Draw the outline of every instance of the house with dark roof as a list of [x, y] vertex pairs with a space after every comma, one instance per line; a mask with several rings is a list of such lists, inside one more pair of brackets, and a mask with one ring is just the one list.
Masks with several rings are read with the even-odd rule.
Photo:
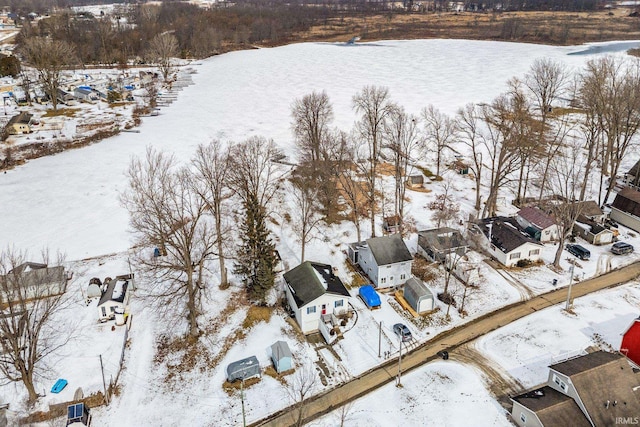
[[33, 115], [26, 112], [20, 112], [20, 113], [12, 117], [8, 122], [6, 126], [7, 131], [9, 135], [27, 134], [32, 132], [30, 125]]
[[595, 222], [600, 224], [604, 223], [606, 219], [606, 215], [601, 208], [596, 202], [592, 200], [587, 201], [575, 202], [576, 210], [582, 215]]
[[474, 223], [471, 230], [482, 236], [481, 240], [486, 250], [502, 264], [509, 267], [514, 266], [521, 260], [527, 260], [534, 262], [540, 260], [540, 251], [543, 245], [521, 229], [515, 218], [505, 217], [492, 217], [478, 220]]
[[516, 216], [516, 220], [521, 227], [533, 238], [541, 242], [549, 242], [558, 240], [559, 234], [559, 228], [554, 219], [537, 207], [529, 206], [521, 209]]
[[640, 159], [634, 165], [628, 172], [624, 174], [623, 178], [623, 182], [628, 186], [636, 189], [640, 189]]
[[547, 384], [512, 398], [513, 406], [511, 415], [518, 426], [614, 426], [622, 419], [633, 419], [640, 414], [640, 400], [637, 394], [640, 378], [633, 370], [623, 355], [599, 351], [560, 362], [550, 366]]
[[380, 288], [394, 287], [403, 285], [411, 276], [411, 267], [413, 258], [400, 234], [393, 234], [386, 236], [372, 238], [362, 242], [358, 242], [350, 244], [348, 250], [348, 254], [352, 263], [359, 265], [375, 287]]
[[295, 318], [303, 333], [307, 334], [319, 330], [323, 321], [323, 316], [332, 315], [336, 316], [346, 313], [348, 305], [348, 299], [350, 295], [340, 278], [335, 275], [330, 265], [308, 261], [306, 261], [283, 274], [286, 285], [285, 292], [288, 303], [294, 314]]
[[588, 242], [595, 245], [602, 245], [612, 243], [615, 234], [609, 229], [606, 228], [602, 225], [588, 218], [583, 215], [579, 215], [573, 227], [573, 233], [578, 236], [579, 236]]
[[133, 274], [117, 276], [108, 283], [98, 303], [99, 321], [104, 322], [115, 318], [116, 313], [119, 312], [123, 314], [128, 312], [129, 308], [129, 303], [131, 291], [135, 288], [133, 282], [134, 278]]
[[419, 231], [418, 236], [417, 253], [430, 260], [444, 262], [447, 255], [456, 253], [458, 256], [462, 256], [468, 251], [469, 246], [459, 230], [448, 227], [444, 227], [434, 229]]
[[640, 233], [640, 192], [630, 187], [624, 188], [617, 194], [611, 207], [610, 218], [619, 223]]
[[0, 294], [0, 302], [5, 303], [9, 303], [33, 299], [47, 298], [65, 293], [68, 277], [63, 266], [49, 267], [45, 264], [30, 262], [26, 262], [14, 268], [5, 275], [0, 276], [0, 283], [2, 283]]

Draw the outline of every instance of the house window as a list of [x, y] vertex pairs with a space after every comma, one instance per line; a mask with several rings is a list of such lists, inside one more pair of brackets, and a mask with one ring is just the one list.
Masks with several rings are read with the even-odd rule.
[[102, 315], [104, 318], [106, 315], [106, 309], [103, 305], [103, 307], [101, 307]]
[[401, 280], [405, 280], [406, 278], [406, 274], [401, 274], [400, 279]]
[[386, 282], [386, 278], [381, 278], [380, 281], [381, 284], [385, 284]]
[[526, 415], [523, 413], [521, 413], [520, 418], [523, 423], [527, 422], [526, 421]]
[[335, 308], [342, 307], [344, 304], [344, 300], [338, 300], [340, 301], [335, 301], [334, 306]]
[[514, 253], [510, 254], [510, 259], [519, 259], [521, 255], [519, 252], [518, 253]]
[[402, 263], [401, 266], [406, 266], [406, 263]]
[[111, 306], [110, 309], [112, 313], [115, 313], [115, 306]]
[[496, 249], [495, 245], [491, 244], [491, 246], [490, 244], [491, 250], [495, 251]]
[[307, 314], [312, 314], [316, 312], [316, 306], [311, 306], [307, 308]]
[[567, 391], [567, 385], [555, 375], [553, 377], [554, 381], [563, 391]]
[[392, 275], [390, 278], [390, 281], [394, 281], [392, 280], [394, 279]]
[[550, 233], [549, 229], [548, 231], [547, 229], [544, 234], [547, 235], [551, 234]]
[[391, 268], [391, 265], [387, 265], [386, 268], [389, 269]]
[[530, 250], [529, 252], [529, 256], [538, 255], [539, 255], [540, 251], [539, 249], [533, 249], [535, 250]]

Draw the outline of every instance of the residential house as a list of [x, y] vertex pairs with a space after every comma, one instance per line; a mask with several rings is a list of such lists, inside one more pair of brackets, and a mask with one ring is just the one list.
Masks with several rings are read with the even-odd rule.
[[620, 353], [624, 354], [629, 359], [638, 366], [640, 366], [640, 317], [635, 319], [623, 333], [623, 336], [620, 348]]
[[10, 303], [24, 300], [45, 298], [63, 294], [66, 290], [68, 277], [63, 266], [49, 267], [45, 264], [26, 262], [11, 270], [8, 274], [0, 277], [1, 282], [6, 281], [7, 286], [2, 286], [0, 292], [0, 302], [5, 303]]
[[349, 293], [340, 279], [334, 273], [330, 265], [306, 261], [282, 275], [286, 283], [285, 292], [288, 303], [294, 314], [295, 318], [303, 333], [307, 334], [319, 330], [321, 322], [324, 322], [323, 315], [336, 316], [346, 313], [348, 304]]
[[20, 112], [18, 115], [11, 117], [6, 126], [7, 133], [11, 135], [23, 134], [27, 134], [32, 132], [30, 125], [33, 115], [26, 112]]
[[623, 175], [623, 181], [626, 185], [635, 189], [640, 189], [640, 159], [634, 165], [628, 172]]
[[604, 223], [606, 219], [606, 215], [595, 201], [591, 200], [587, 201], [577, 202], [576, 205], [578, 212], [593, 221], [600, 224]]
[[559, 236], [559, 229], [555, 220], [540, 209], [536, 207], [524, 207], [516, 214], [516, 220], [521, 227], [532, 237], [537, 240], [544, 243], [558, 240]]
[[76, 98], [70, 93], [60, 88], [58, 88], [57, 93], [57, 99], [59, 103], [66, 105], [72, 105], [76, 102]]
[[109, 282], [98, 303], [99, 321], [104, 322], [115, 318], [116, 312], [127, 313], [129, 309], [129, 303], [131, 291], [134, 289], [134, 276], [130, 274], [118, 276]]
[[620, 224], [636, 231], [636, 232], [640, 232], [640, 192], [628, 187], [624, 188], [617, 194], [611, 207], [610, 218]]
[[579, 236], [588, 242], [595, 245], [602, 245], [612, 243], [615, 234], [609, 229], [589, 219], [583, 215], [579, 215], [573, 227], [573, 233]]
[[372, 238], [362, 242], [358, 242], [350, 244], [348, 250], [349, 258], [354, 264], [358, 264], [369, 278], [374, 286], [378, 288], [385, 288], [399, 286], [403, 285], [411, 276], [411, 267], [413, 258], [400, 234], [391, 234], [393, 235]]
[[531, 391], [512, 398], [513, 406], [511, 414], [516, 424], [523, 427], [538, 426], [612, 426], [617, 424], [619, 420], [636, 419], [640, 413], [640, 401], [635, 391], [640, 383], [640, 378], [621, 354], [599, 351], [578, 357], [550, 366], [548, 378], [546, 384]]
[[74, 89], [73, 96], [77, 99], [84, 102], [94, 102], [99, 100], [98, 94], [93, 91], [91, 87], [85, 86], [79, 86]]
[[530, 237], [527, 233], [520, 229], [519, 225], [514, 218], [504, 217], [494, 217], [477, 220], [471, 229], [483, 236], [483, 245], [490, 255], [497, 259], [499, 262], [508, 267], [515, 266], [520, 260], [527, 260], [533, 262], [540, 260], [540, 251], [542, 244], [536, 240]]
[[434, 229], [419, 231], [418, 236], [417, 252], [427, 259], [440, 262], [444, 261], [447, 255], [456, 253], [458, 256], [462, 256], [467, 252], [470, 247], [462, 235], [458, 230], [448, 227], [443, 227]]

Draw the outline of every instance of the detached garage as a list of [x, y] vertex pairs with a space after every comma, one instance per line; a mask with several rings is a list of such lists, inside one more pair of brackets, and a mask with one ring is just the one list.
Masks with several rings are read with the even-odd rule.
[[412, 276], [406, 283], [404, 287], [403, 294], [404, 298], [407, 302], [419, 315], [433, 310], [435, 305], [433, 294], [425, 284], [420, 280]]

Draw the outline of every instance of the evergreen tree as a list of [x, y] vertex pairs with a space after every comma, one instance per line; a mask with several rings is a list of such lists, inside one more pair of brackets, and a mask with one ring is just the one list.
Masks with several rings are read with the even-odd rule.
[[264, 304], [268, 291], [274, 286], [275, 276], [274, 270], [276, 261], [274, 252], [275, 247], [269, 235], [270, 233], [266, 225], [265, 209], [259, 203], [257, 197], [250, 195], [245, 203], [245, 217], [241, 229], [241, 236], [242, 244], [239, 250], [234, 272], [242, 277], [250, 299]]

